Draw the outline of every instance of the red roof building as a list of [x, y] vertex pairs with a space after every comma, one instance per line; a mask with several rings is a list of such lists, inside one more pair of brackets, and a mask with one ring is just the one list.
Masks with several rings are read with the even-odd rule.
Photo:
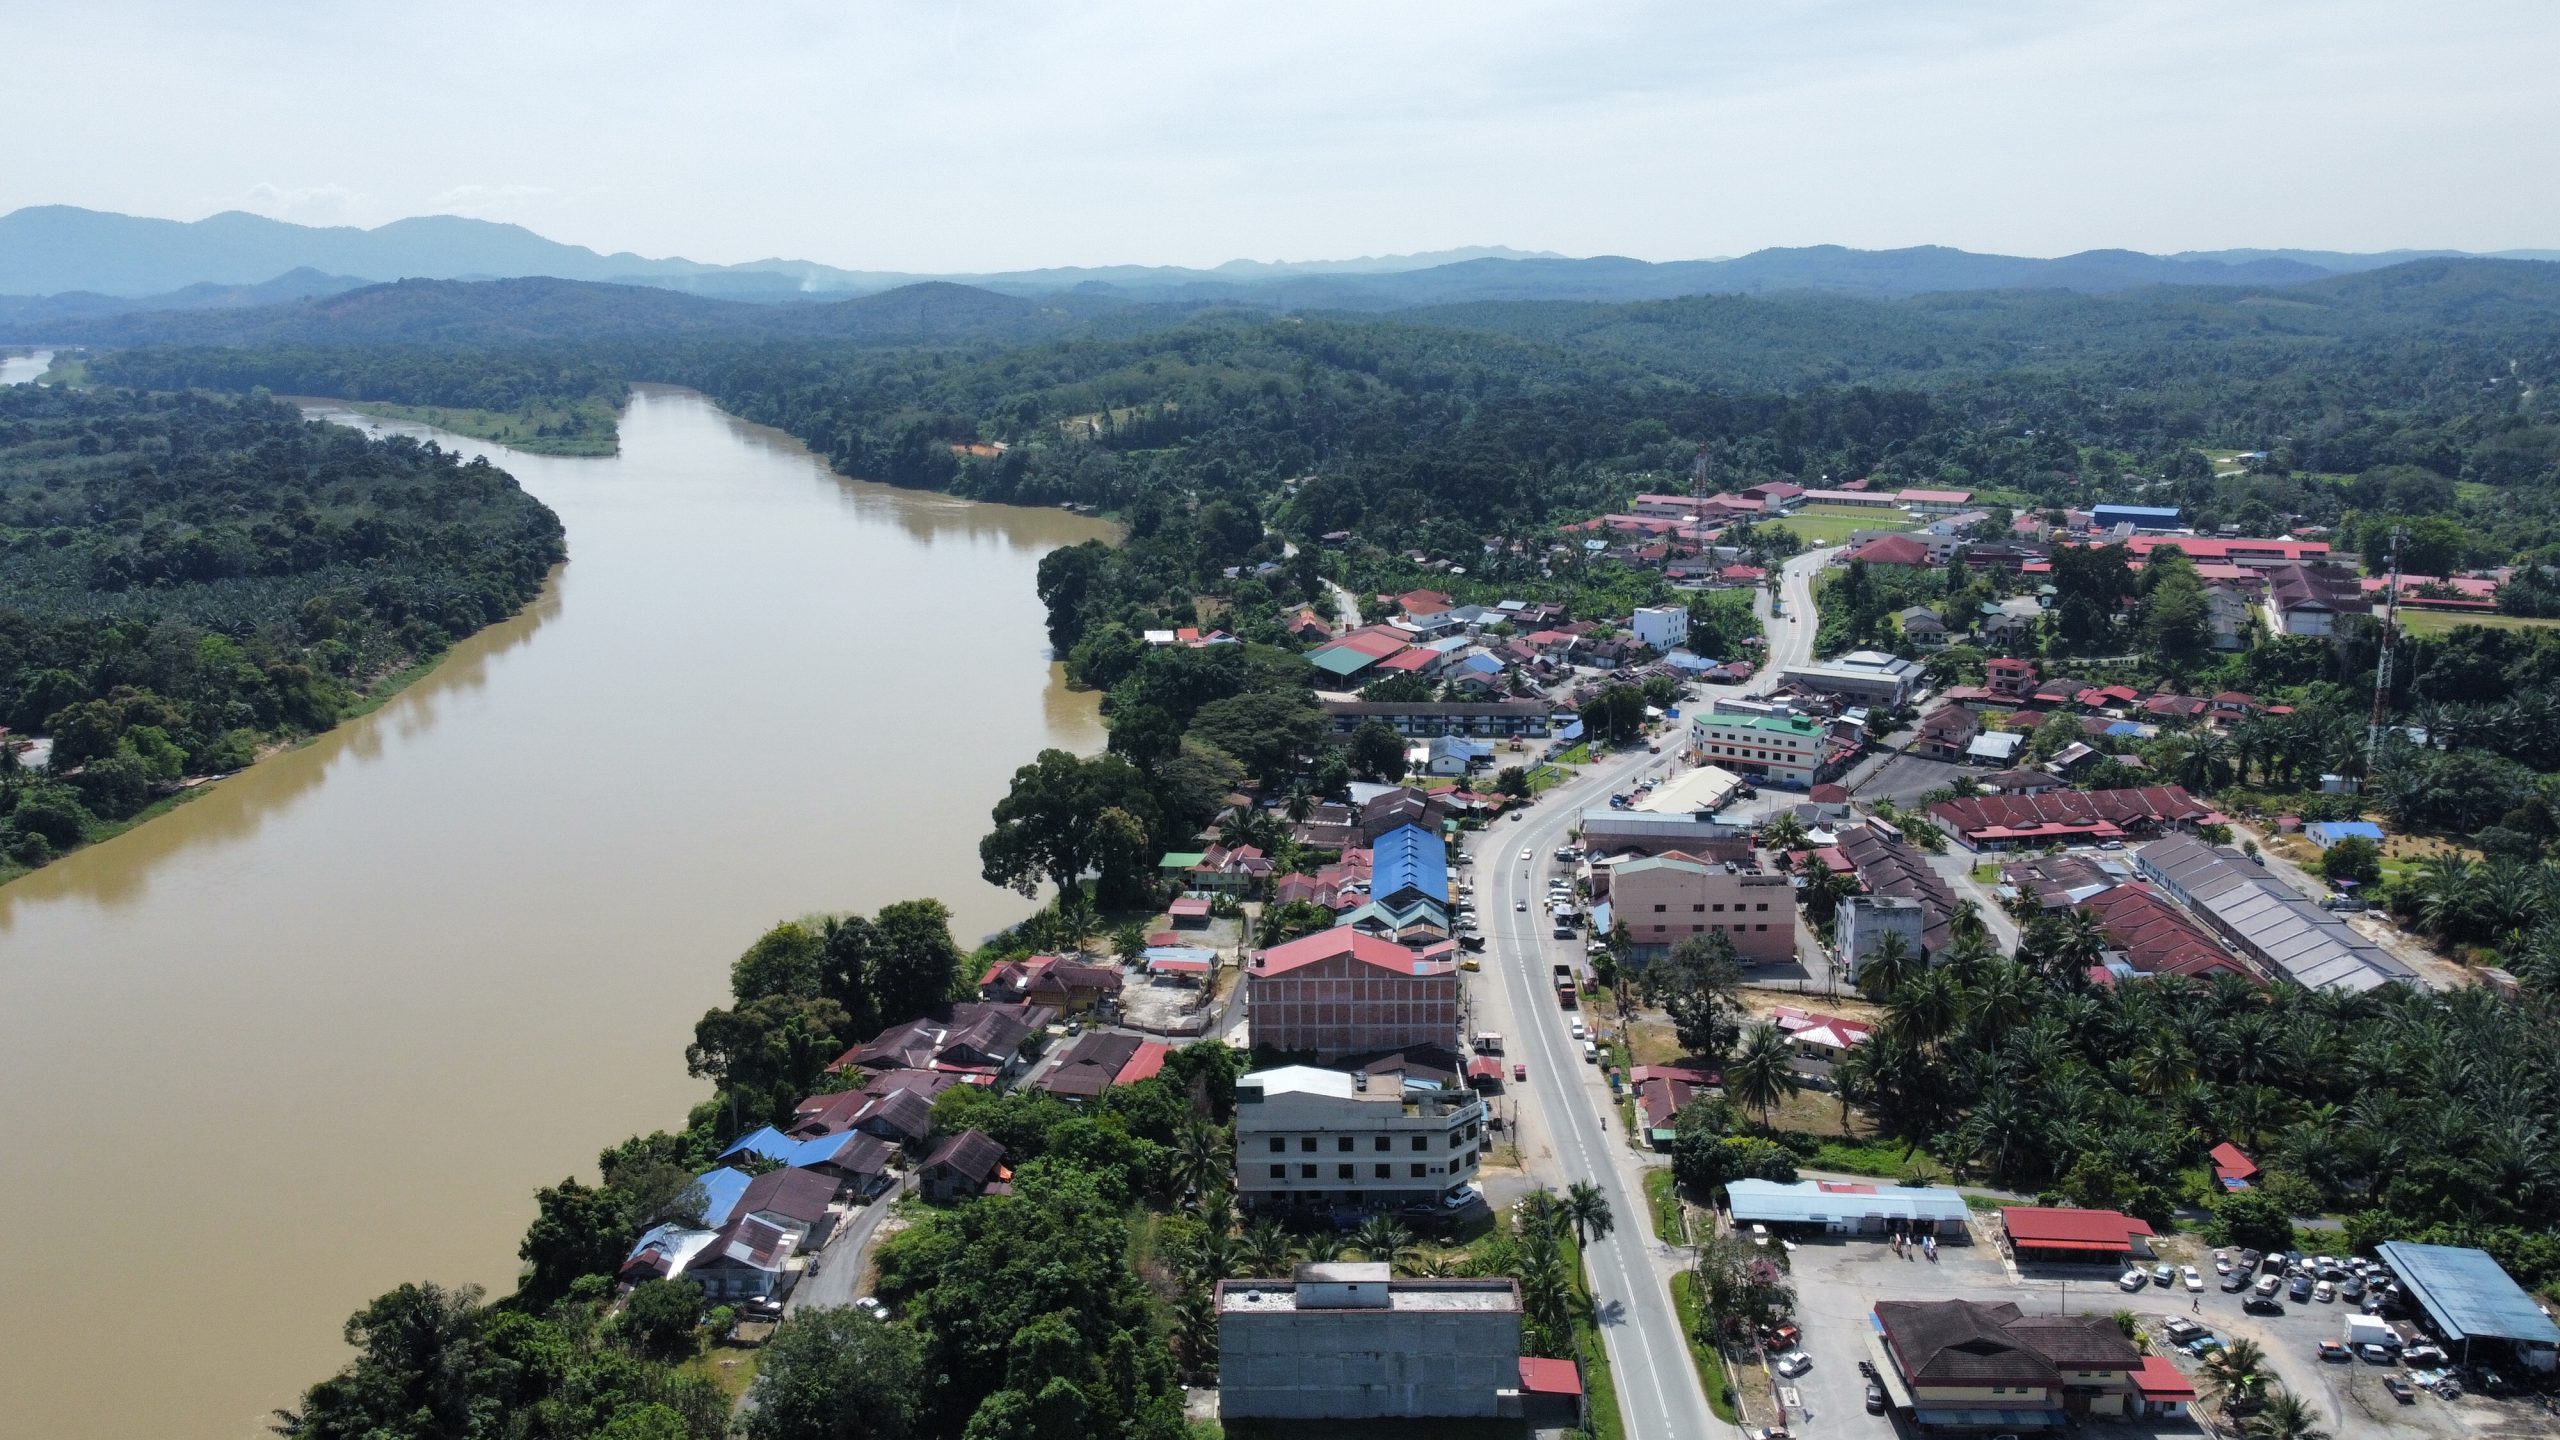
[[2131, 1253], [2135, 1237], [2149, 1238], [2155, 1233], [2147, 1222], [2117, 1211], [2050, 1207], [2003, 1207], [2000, 1212], [2003, 1231], [2016, 1258], [2023, 1262], [2033, 1260], [2092, 1262], [2120, 1260]]
[[2106, 840], [2204, 821], [2212, 812], [2179, 786], [2147, 786], [2085, 792], [2059, 791], [1954, 800], [1929, 807], [1929, 816], [1941, 828], [1973, 850], [2004, 849], [2018, 844], [2085, 839]]
[[2213, 937], [2142, 883], [2113, 886], [2082, 901], [2078, 907], [2097, 915], [2111, 942], [2124, 952], [2128, 964], [2145, 975], [2167, 974], [2205, 978], [2226, 972], [2254, 981], [2258, 978], [2214, 941]]
[[1928, 548], [1920, 542], [1903, 535], [1889, 535], [1870, 541], [1849, 552], [1843, 559], [1874, 564], [1915, 567], [1924, 567], [1930, 564]]
[[2247, 1189], [2259, 1173], [2259, 1167], [2234, 1145], [2224, 1141], [2211, 1149], [2209, 1156], [2217, 1182], [2225, 1190]]
[[1458, 972], [1453, 958], [1424, 958], [1388, 939], [1338, 927], [1258, 952], [1247, 972], [1247, 1003], [1253, 1041], [1279, 1050], [1336, 1056], [1428, 1045], [1454, 1048], [1458, 1037]]
[[1525, 1393], [1533, 1394], [1580, 1397], [1583, 1391], [1577, 1364], [1570, 1360], [1523, 1356], [1519, 1361], [1521, 1388]]

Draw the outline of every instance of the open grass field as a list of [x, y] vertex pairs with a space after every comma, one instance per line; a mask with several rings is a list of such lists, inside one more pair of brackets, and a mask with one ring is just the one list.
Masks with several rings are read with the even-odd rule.
[[2403, 633], [2422, 635], [2444, 634], [2462, 625], [2474, 625], [2502, 629], [2527, 629], [2560, 626], [2560, 618], [2529, 617], [2500, 614], [2417, 609], [2405, 607], [2398, 612]]
[[1852, 507], [1807, 506], [1778, 519], [1764, 522], [1787, 529], [1810, 546], [1826, 546], [1840, 543], [1861, 530], [1898, 531], [1915, 528], [1914, 518], [1899, 509], [1868, 509]]

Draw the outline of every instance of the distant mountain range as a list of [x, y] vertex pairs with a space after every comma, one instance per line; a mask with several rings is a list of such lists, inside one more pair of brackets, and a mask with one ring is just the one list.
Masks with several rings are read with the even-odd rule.
[[[1816, 291], [1883, 299], [1953, 291], [2048, 289], [2103, 293], [2156, 285], [2278, 287], [2460, 252], [2408, 251], [2368, 254], [2299, 250], [2228, 250], [2163, 256], [2109, 249], [2049, 259], [1984, 254], [1933, 246], [1874, 251], [1828, 246], [1770, 249], [1730, 259], [1653, 262], [1610, 256], [1579, 258], [1490, 247], [1332, 261], [1235, 261], [1210, 269], [1118, 265], [943, 276], [852, 270], [780, 258], [727, 266], [598, 251], [552, 241], [522, 227], [452, 216], [415, 217], [371, 229], [306, 227], [233, 211], [185, 223], [49, 205], [0, 215], [0, 336], [112, 341], [120, 327], [165, 336], [188, 327], [165, 318], [133, 328], [103, 323], [118, 315], [251, 308], [359, 292], [390, 282], [553, 279], [680, 293], [714, 304], [712, 309], [657, 306], [636, 295], [572, 300], [563, 290], [508, 291], [506, 305], [525, 304], [528, 330], [554, 330], [558, 305], [588, 306], [575, 330], [623, 324], [822, 335], [853, 321], [867, 334], [899, 307], [839, 312], [846, 299], [908, 293], [914, 323], [929, 329], [965, 310], [961, 330], [1040, 328], [1041, 313], [1090, 314], [1131, 303], [1373, 311], [1525, 300], [1628, 302], [1706, 295]], [[401, 286], [398, 309], [433, 328], [434, 294]], [[965, 286], [975, 295], [1041, 302], [998, 318], [984, 300], [958, 304], [948, 291]], [[829, 311], [826, 320], [720, 311], [719, 304]], [[310, 324], [321, 311], [287, 306], [278, 325]], [[331, 330], [364, 329], [359, 309], [337, 316]], [[2560, 251], [2508, 251], [2498, 258], [2560, 260]], [[487, 326], [486, 300], [473, 301], [475, 327]], [[207, 322], [207, 336], [240, 328]]]

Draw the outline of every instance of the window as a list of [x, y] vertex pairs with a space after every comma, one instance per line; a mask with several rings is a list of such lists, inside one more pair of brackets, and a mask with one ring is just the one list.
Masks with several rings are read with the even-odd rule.
[[1754, 926], [1755, 932], [1766, 932], [1769, 927], [1766, 923], [1761, 923]]
[[1422, 1163], [1413, 1163], [1410, 1168], [1411, 1178], [1423, 1178], [1427, 1175], [1429, 1167]]
[[1314, 1164], [1301, 1164], [1300, 1169], [1300, 1179], [1312, 1180], [1316, 1178], [1317, 1168]]
[[1663, 904], [1655, 904], [1653, 907], [1654, 912], [1661, 913], [1667, 909], [1667, 906]]
[[1411, 1138], [1411, 1149], [1415, 1151], [1427, 1150], [1429, 1146], [1429, 1136], [1417, 1135]]
[[1713, 909], [1715, 913], [1723, 913], [1726, 908], [1724, 903], [1719, 902], [1713, 905]]
[[1705, 909], [1704, 904], [1693, 904], [1692, 909], [1694, 913], [1703, 913]]
[[1315, 1136], [1301, 1136], [1299, 1143], [1300, 1152], [1314, 1152], [1317, 1148], [1317, 1141]]
[[1759, 912], [1763, 912], [1767, 911], [1769, 907], [1766, 902], [1762, 902], [1755, 905], [1755, 911]]
[[1355, 1166], [1348, 1164], [1340, 1164], [1337, 1168], [1337, 1179], [1344, 1181], [1352, 1181], [1355, 1177]]
[[1391, 1137], [1382, 1134], [1375, 1137], [1373, 1149], [1383, 1152], [1390, 1150], [1392, 1146]]
[[1382, 1180], [1391, 1178], [1392, 1166], [1387, 1163], [1377, 1163], [1375, 1167], [1375, 1178]]
[[1355, 1138], [1345, 1135], [1338, 1138], [1337, 1145], [1338, 1151], [1349, 1152], [1355, 1148]]
[[1274, 1180], [1284, 1180], [1287, 1175], [1287, 1166], [1283, 1164], [1274, 1164], [1269, 1167], [1270, 1171], [1270, 1178]]

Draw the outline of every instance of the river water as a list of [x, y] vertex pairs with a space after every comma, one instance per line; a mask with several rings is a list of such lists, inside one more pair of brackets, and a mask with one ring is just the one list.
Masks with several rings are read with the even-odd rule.
[[689, 391], [641, 389], [626, 412], [618, 458], [554, 460], [440, 435], [505, 467], [563, 516], [573, 557], [525, 614], [482, 633], [379, 711], [217, 785], [168, 815], [0, 890], [0, 1434], [66, 1440], [241, 1440], [343, 1359], [340, 1322], [369, 1297], [408, 1279], [509, 1287], [535, 1186], [593, 1173], [597, 1149], [628, 1134], [677, 1124], [707, 1088], [683, 1073], [692, 1021], [724, 997], [728, 962], [774, 920], [934, 894], [953, 907], [964, 946], [1031, 907], [978, 879], [975, 844], [1011, 770], [1046, 745], [1090, 752], [1103, 742], [1093, 696], [1068, 694], [1047, 658], [1033, 569], [1048, 548], [1108, 534], [1105, 523], [1048, 510], [987, 506], [836, 478], [789, 437], [740, 422]]
[[49, 350], [34, 351], [0, 351], [0, 385], [16, 384], [30, 382], [50, 368], [53, 352]]

